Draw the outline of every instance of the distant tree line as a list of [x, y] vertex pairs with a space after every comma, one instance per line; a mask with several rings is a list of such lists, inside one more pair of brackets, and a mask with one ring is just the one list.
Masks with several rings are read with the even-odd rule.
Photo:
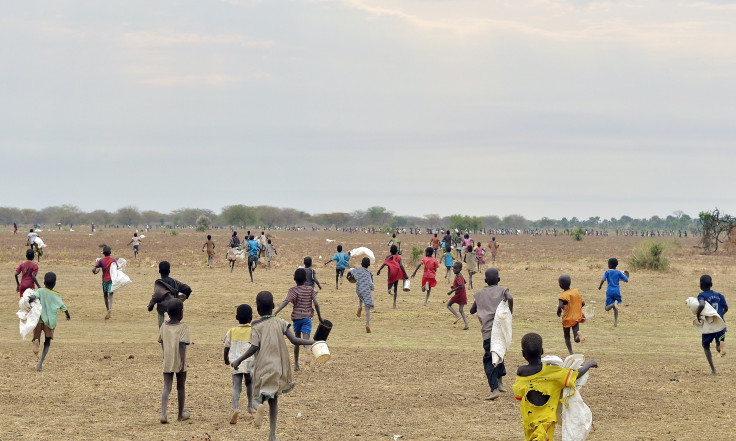
[[422, 216], [402, 216], [380, 206], [349, 212], [340, 212], [313, 214], [290, 208], [281, 208], [269, 206], [250, 206], [239, 204], [224, 207], [220, 213], [200, 208], [184, 208], [165, 213], [152, 210], [140, 210], [129, 205], [112, 212], [103, 209], [86, 212], [73, 205], [50, 206], [39, 210], [26, 208], [0, 207], [0, 224], [46, 225], [51, 224], [74, 225], [94, 223], [99, 226], [110, 225], [200, 227], [257, 226], [265, 228], [295, 226], [399, 228], [448, 228], [466, 230], [494, 229], [525, 230], [533, 229], [546, 230], [563, 230], [577, 227], [600, 230], [626, 230], [643, 231], [666, 230], [698, 231], [701, 227], [698, 218], [694, 219], [679, 210], [666, 217], [634, 218], [628, 216], [606, 219], [591, 217], [587, 219], [570, 218], [554, 219], [546, 217], [536, 220], [530, 220], [521, 215], [514, 214], [501, 217], [496, 215], [480, 216], [470, 216], [459, 214], [444, 217], [437, 214], [429, 214]]

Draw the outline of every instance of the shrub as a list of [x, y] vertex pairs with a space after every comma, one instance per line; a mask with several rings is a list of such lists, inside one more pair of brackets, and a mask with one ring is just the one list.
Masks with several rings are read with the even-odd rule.
[[576, 227], [572, 229], [571, 234], [572, 238], [577, 241], [581, 241], [585, 235], [585, 233], [584, 229], [580, 226], [576, 226]]
[[415, 264], [419, 262], [423, 256], [424, 254], [424, 249], [416, 247], [417, 246], [412, 246], [412, 250], [411, 263]]
[[206, 216], [205, 215], [201, 215], [197, 218], [196, 222], [197, 228], [196, 226], [196, 231], [204, 232], [205, 231], [210, 227], [211, 223], [210, 219]]
[[178, 234], [179, 233], [175, 230], [171, 230], [171, 235], [173, 236], [177, 236]]
[[651, 239], [647, 239], [642, 241], [634, 250], [631, 258], [629, 261], [629, 265], [634, 268], [638, 268], [659, 271], [664, 271], [668, 269], [670, 262], [664, 255], [666, 251], [670, 246], [669, 244]]

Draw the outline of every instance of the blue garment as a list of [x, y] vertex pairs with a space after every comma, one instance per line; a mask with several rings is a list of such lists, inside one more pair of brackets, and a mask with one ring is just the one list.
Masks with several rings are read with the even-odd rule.
[[249, 255], [256, 255], [259, 253], [260, 245], [257, 241], [253, 240], [248, 240], [247, 244], [249, 248]]
[[620, 295], [619, 281], [622, 280], [626, 283], [628, 281], [627, 277], [620, 271], [613, 269], [609, 269], [604, 273], [603, 280], [607, 281], [607, 287], [606, 294], [616, 294]]
[[611, 305], [617, 302], [620, 304], [622, 300], [620, 293], [608, 293], [607, 291], [606, 295], [606, 299], [605, 304], [606, 307]]
[[725, 340], [726, 328], [718, 332], [706, 334], [702, 334], [702, 346], [707, 349], [713, 341], [716, 341], [718, 345]]
[[348, 262], [350, 258], [348, 254], [341, 252], [334, 254], [332, 260], [337, 262], [336, 263], [336, 269], [347, 269], [349, 266]]
[[307, 318], [298, 319], [293, 321], [293, 330], [295, 334], [300, 333], [300, 332], [306, 334], [307, 337], [310, 336], [312, 328], [312, 322], [311, 318], [307, 317]]
[[444, 256], [444, 263], [446, 267], [452, 267], [453, 265], [453, 258], [451, 253], [447, 252], [446, 252]]
[[723, 319], [724, 315], [724, 310], [728, 308], [725, 297], [721, 294], [712, 290], [708, 290], [700, 293], [697, 297], [698, 301], [702, 300], [709, 304], [718, 312], [719, 316]]

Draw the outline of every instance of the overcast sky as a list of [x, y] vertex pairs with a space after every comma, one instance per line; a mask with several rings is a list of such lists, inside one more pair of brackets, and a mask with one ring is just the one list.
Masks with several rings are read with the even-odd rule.
[[87, 210], [126, 206], [167, 211], [183, 207], [219, 208], [233, 204], [288, 206], [309, 212], [350, 211], [380, 204], [399, 214], [521, 214], [529, 218], [665, 216], [678, 209], [692, 215], [716, 206], [729, 213], [736, 211], [736, 1], [437, 0], [147, 1], [25, 1], [4, 2], [0, 19], [0, 150], [2, 157], [0, 206], [39, 207], [69, 203]]

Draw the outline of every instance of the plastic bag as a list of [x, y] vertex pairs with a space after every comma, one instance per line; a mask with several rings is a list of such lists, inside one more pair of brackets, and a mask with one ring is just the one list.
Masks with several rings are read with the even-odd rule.
[[113, 292], [117, 291], [132, 282], [130, 278], [116, 265], [110, 265], [110, 275], [112, 283], [111, 291]]
[[[587, 383], [588, 373], [577, 378], [574, 388], [568, 387], [563, 389], [561, 396], [560, 406], [558, 408], [558, 414], [562, 414], [559, 419], [561, 423], [561, 439], [564, 441], [584, 441], [587, 437], [592, 427], [592, 412], [589, 407], [585, 404], [580, 393], [580, 389]], [[542, 362], [564, 367], [568, 369], [578, 369], [582, 366], [584, 359], [584, 355], [580, 354], [574, 354], [567, 357], [564, 362], [559, 357], [553, 356], [546, 356], [542, 358]]]
[[371, 265], [375, 264], [375, 256], [373, 252], [369, 248], [365, 247], [359, 247], [354, 249], [349, 252], [349, 253], [352, 259], [353, 258], [361, 256], [365, 256], [369, 257]]
[[29, 296], [34, 295], [35, 291], [29, 288], [24, 292], [23, 296], [19, 301], [19, 310], [16, 314], [20, 320], [19, 327], [21, 337], [25, 340], [28, 335], [31, 334], [36, 327], [40, 318], [42, 310], [42, 306], [38, 300], [31, 303], [28, 301]]
[[504, 361], [505, 354], [510, 344], [512, 337], [512, 315], [506, 299], [498, 305], [495, 315], [491, 333], [491, 343], [492, 362], [495, 367]]

